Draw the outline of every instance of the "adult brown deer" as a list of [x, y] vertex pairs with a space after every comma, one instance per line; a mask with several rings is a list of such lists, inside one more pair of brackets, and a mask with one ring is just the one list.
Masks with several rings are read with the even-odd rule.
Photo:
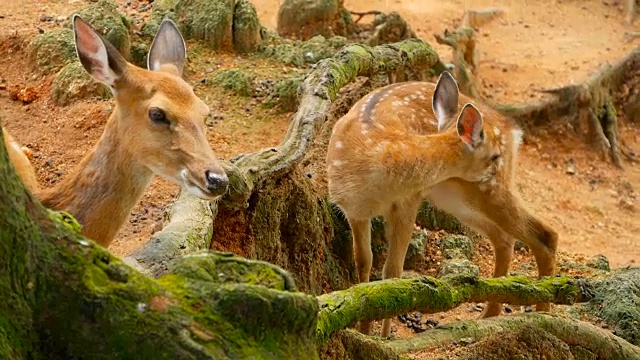
[[[494, 273], [495, 278], [507, 274], [516, 237], [527, 243], [535, 255], [540, 276], [554, 274], [557, 233], [531, 214], [522, 206], [513, 184], [517, 153], [521, 142], [522, 131], [494, 110], [459, 93], [456, 82], [449, 73], [443, 72], [436, 84], [425, 82], [411, 82], [397, 83], [375, 90], [356, 103], [348, 113], [335, 123], [327, 154], [327, 173], [330, 198], [346, 215], [352, 231], [356, 266], [360, 282], [368, 282], [372, 263], [371, 234], [371, 217], [383, 216], [385, 223], [385, 236], [389, 245], [382, 278], [400, 277], [418, 209], [425, 198], [441, 209], [455, 216], [463, 223], [488, 237], [493, 244], [496, 259]], [[481, 316], [485, 317], [499, 315], [501, 303], [490, 302]], [[384, 319], [381, 336], [388, 337], [390, 329], [390, 319]], [[371, 322], [362, 322], [359, 327], [363, 333], [370, 334]], [[549, 303], [537, 304], [537, 310], [549, 310]]]
[[193, 195], [206, 200], [214, 200], [226, 191], [229, 180], [207, 141], [205, 119], [210, 110], [206, 104], [194, 94], [192, 87], [181, 78], [186, 56], [186, 47], [181, 34], [172, 21], [164, 19], [148, 52], [147, 70], [128, 63], [117, 50], [78, 15], [73, 15], [73, 25], [77, 55], [84, 68], [94, 79], [107, 85], [114, 94], [115, 106], [98, 143], [81, 161], [74, 172], [65, 177], [56, 187], [38, 190], [33, 168], [18, 144], [9, 137], [6, 147], [20, 177], [41, 202], [48, 208], [67, 211], [75, 217], [83, 227], [83, 234], [105, 247], [109, 245], [155, 174], [184, 187]]

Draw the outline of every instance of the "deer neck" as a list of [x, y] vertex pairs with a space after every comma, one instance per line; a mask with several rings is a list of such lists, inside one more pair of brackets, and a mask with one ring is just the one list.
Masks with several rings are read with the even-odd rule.
[[147, 167], [138, 162], [134, 161], [135, 157], [121, 141], [123, 128], [118, 127], [121, 123], [117, 105], [106, 125], [104, 133], [92, 151], [86, 155], [74, 171], [53, 188], [43, 190], [36, 195], [47, 208], [66, 211], [73, 215], [83, 227], [83, 234], [103, 246], [107, 246], [111, 242], [148, 185], [152, 178], [153, 174]]

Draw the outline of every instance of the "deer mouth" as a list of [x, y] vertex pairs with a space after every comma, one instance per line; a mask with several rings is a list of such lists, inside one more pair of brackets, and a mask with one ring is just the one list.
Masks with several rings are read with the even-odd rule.
[[204, 185], [190, 179], [187, 169], [180, 171], [180, 179], [181, 177], [183, 187], [190, 193], [195, 196], [203, 200], [213, 201], [218, 199], [221, 196], [213, 193], [207, 189]]

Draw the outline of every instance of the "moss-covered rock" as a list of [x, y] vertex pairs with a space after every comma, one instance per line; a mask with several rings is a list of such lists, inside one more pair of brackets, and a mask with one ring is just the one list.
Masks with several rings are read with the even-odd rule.
[[601, 254], [599, 254], [590, 259], [586, 264], [587, 266], [598, 270], [609, 271], [611, 270], [609, 264], [607, 257]]
[[374, 32], [366, 42], [368, 45], [373, 46], [401, 41], [407, 39], [416, 37], [416, 35], [413, 31], [408, 23], [396, 12], [392, 12], [388, 14], [380, 14], [376, 15], [373, 25], [374, 25]]
[[134, 64], [138, 66], [143, 68], [147, 68], [147, 56], [150, 48], [150, 44], [138, 42], [134, 42], [131, 47], [130, 52], [130, 61]]
[[323, 59], [331, 57], [335, 54], [348, 43], [347, 39], [340, 36], [336, 36], [328, 39], [319, 35], [305, 41], [295, 41], [277, 42], [264, 47], [262, 52], [267, 56], [272, 57], [281, 62], [287, 65], [292, 65], [300, 68], [306, 64], [313, 64]]
[[429, 232], [422, 229], [416, 231], [412, 234], [412, 238], [407, 251], [404, 264], [404, 269], [419, 269], [420, 265], [424, 263], [424, 255], [425, 247], [427, 244]]
[[466, 236], [460, 235], [447, 235], [441, 239], [442, 253], [445, 259], [456, 259], [454, 258], [470, 259], [473, 255], [473, 244], [470, 238]]
[[467, 259], [456, 258], [443, 263], [439, 271], [439, 277], [455, 276], [478, 277], [480, 272], [479, 267]]
[[35, 36], [28, 46], [27, 51], [29, 63], [43, 74], [49, 74], [57, 72], [66, 65], [76, 60], [76, 56], [73, 31], [68, 29], [58, 29]]
[[152, 10], [151, 15], [149, 18], [141, 28], [141, 32], [143, 36], [150, 39], [154, 37], [158, 30], [163, 19], [168, 18], [179, 24], [176, 14], [176, 7], [180, 0], [156, 0], [152, 2]]
[[335, 35], [345, 36], [347, 27], [344, 16], [342, 2], [338, 0], [285, 0], [278, 11], [277, 25], [277, 29], [280, 36], [288, 38], [294, 38], [305, 40], [317, 35], [321, 35], [327, 37], [331, 37]]
[[461, 224], [459, 220], [453, 216], [436, 208], [427, 201], [424, 201], [417, 214], [416, 223], [421, 227], [430, 230], [444, 230], [449, 233], [464, 233], [469, 232], [467, 228]]
[[53, 86], [52, 95], [55, 104], [62, 106], [67, 105], [76, 100], [96, 97], [106, 99], [112, 96], [111, 91], [103, 84], [96, 81], [85, 71], [80, 62], [76, 61], [67, 65], [56, 75]]
[[201, 40], [205, 42], [214, 50], [233, 50], [233, 30], [234, 0], [180, 0], [175, 7], [175, 11], [181, 31], [186, 38], [192, 38]]
[[251, 95], [254, 81], [255, 75], [251, 74], [239, 69], [226, 69], [218, 72], [212, 77], [211, 82], [215, 85], [221, 86], [226, 89], [232, 91], [235, 95], [247, 96]]
[[580, 311], [586, 312], [601, 319], [611, 326], [615, 330], [615, 334], [620, 337], [635, 345], [640, 345], [640, 267], [635, 267], [616, 270], [606, 277], [596, 281], [593, 280], [595, 296], [590, 302], [578, 307]]
[[270, 107], [276, 106], [281, 110], [287, 112], [296, 110], [299, 104], [298, 95], [298, 89], [304, 78], [304, 76], [296, 76], [288, 78], [282, 79], [277, 82], [273, 90], [266, 101], [265, 106]]
[[247, 53], [257, 51], [261, 42], [261, 25], [254, 5], [248, 0], [237, 0], [234, 8], [233, 25], [233, 37], [234, 49], [240, 53]]
[[[100, 0], [87, 7], [80, 10], [78, 14], [86, 21], [100, 34], [110, 42], [126, 59], [130, 59], [130, 23], [128, 19], [118, 11], [118, 5], [114, 2], [110, 0]], [[68, 27], [72, 26], [70, 21]]]

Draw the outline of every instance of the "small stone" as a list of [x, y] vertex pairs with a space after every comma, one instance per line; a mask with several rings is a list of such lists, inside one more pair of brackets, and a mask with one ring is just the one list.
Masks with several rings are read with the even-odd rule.
[[481, 304], [477, 304], [472, 307], [472, 311], [481, 312], [484, 310], [484, 306]]
[[407, 322], [406, 315], [402, 314], [404, 315], [398, 315], [398, 320], [402, 322], [402, 323], [406, 323]]
[[475, 339], [470, 337], [465, 337], [467, 338], [461, 338], [459, 342], [465, 345], [469, 345], [474, 343], [475, 341]]
[[42, 14], [39, 20], [42, 22], [49, 22], [53, 21], [54, 18], [52, 16], [44, 14]]
[[574, 162], [573, 159], [569, 159], [567, 162], [566, 173], [570, 175], [575, 175], [576, 173], [576, 167]]
[[512, 313], [513, 311], [513, 310], [510, 306], [506, 305], [508, 306], [504, 306], [504, 311], [507, 313]]
[[214, 71], [214, 69], [212, 68], [208, 68], [204, 71], [207, 73], [210, 73]]
[[202, 84], [205, 84], [206, 83], [206, 79], [204, 78], [202, 78], [198, 81]]
[[54, 159], [48, 159], [47, 161], [46, 159], [45, 165], [48, 166], [52, 166], [54, 161], [52, 160]]
[[57, 16], [59, 17], [55, 17], [57, 18], [55, 19], [57, 23], [61, 23], [66, 21], [67, 19], [67, 17], [65, 16]]
[[525, 306], [524, 311], [525, 313], [529, 313], [533, 311], [531, 306]]

